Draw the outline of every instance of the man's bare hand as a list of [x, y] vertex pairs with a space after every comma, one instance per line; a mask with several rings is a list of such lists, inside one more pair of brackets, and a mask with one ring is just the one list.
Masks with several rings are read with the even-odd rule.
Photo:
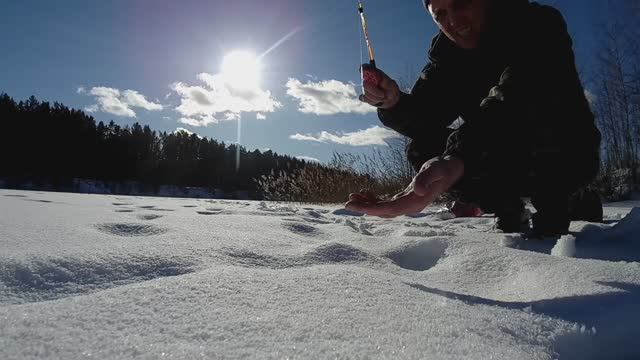
[[454, 157], [438, 158], [427, 161], [407, 188], [388, 200], [383, 200], [374, 194], [368, 193], [358, 193], [350, 194], [349, 199], [345, 206], [349, 210], [360, 212], [370, 215], [388, 218], [402, 215], [418, 213], [431, 203], [440, 195], [446, 191], [457, 181], [461, 178], [464, 172], [464, 163], [459, 159]]
[[364, 94], [359, 96], [360, 101], [367, 103], [378, 108], [387, 109], [394, 107], [398, 102], [400, 98], [400, 91], [396, 82], [379, 69], [369, 70], [370, 71], [377, 71], [381, 76], [381, 81], [377, 85], [365, 80], [363, 86]]

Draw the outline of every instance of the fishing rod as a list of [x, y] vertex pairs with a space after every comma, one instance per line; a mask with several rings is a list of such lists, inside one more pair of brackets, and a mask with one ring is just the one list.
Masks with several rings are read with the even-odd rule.
[[366, 18], [364, 12], [364, 8], [362, 0], [358, 0], [358, 10], [360, 17], [362, 29], [364, 36], [368, 52], [369, 62], [368, 64], [362, 64], [361, 72], [362, 76], [362, 80], [373, 84], [377, 85], [381, 82], [382, 78], [381, 74], [377, 69], [375, 59], [373, 47], [371, 43], [368, 31]]

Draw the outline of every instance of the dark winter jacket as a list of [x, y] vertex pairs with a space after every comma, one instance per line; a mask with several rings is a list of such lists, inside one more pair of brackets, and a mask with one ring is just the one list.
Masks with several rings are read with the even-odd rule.
[[598, 162], [600, 135], [594, 124], [594, 118], [577, 74], [571, 40], [561, 13], [553, 8], [522, 0], [494, 0], [488, 29], [479, 48], [471, 52], [459, 48], [441, 32], [433, 38], [428, 55], [428, 61], [410, 94], [402, 94], [399, 103], [392, 109], [378, 111], [383, 124], [417, 141], [428, 138], [432, 129], [445, 128], [460, 116], [465, 124], [449, 137], [444, 155], [456, 155], [465, 161], [465, 176], [482, 170], [492, 153], [514, 154], [559, 153], [566, 155], [580, 166], [592, 166]]

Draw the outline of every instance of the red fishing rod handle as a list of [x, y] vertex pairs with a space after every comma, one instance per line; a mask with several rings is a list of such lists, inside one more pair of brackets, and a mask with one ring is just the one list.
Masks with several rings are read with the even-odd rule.
[[364, 82], [377, 86], [381, 83], [382, 79], [382, 75], [380, 71], [376, 68], [375, 64], [363, 64], [361, 69]]

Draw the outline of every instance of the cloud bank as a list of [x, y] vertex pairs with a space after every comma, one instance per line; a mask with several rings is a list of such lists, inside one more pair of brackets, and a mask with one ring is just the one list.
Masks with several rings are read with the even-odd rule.
[[318, 81], [320, 82], [308, 81], [304, 83], [297, 79], [290, 78], [286, 84], [287, 90], [287, 94], [296, 99], [299, 103], [298, 110], [303, 113], [319, 115], [332, 115], [344, 113], [368, 114], [376, 112], [375, 108], [358, 100], [358, 94], [353, 83], [344, 83], [337, 80]]
[[332, 134], [323, 130], [318, 136], [298, 134], [292, 135], [289, 137], [294, 140], [307, 141], [311, 141], [325, 143], [333, 143], [352, 146], [370, 146], [374, 145], [383, 146], [388, 146], [386, 140], [388, 140], [401, 137], [401, 135], [394, 131], [379, 126], [375, 126], [368, 129], [352, 132], [340, 134]]
[[264, 113], [271, 113], [283, 105], [274, 99], [269, 91], [264, 91], [259, 88], [241, 89], [234, 88], [221, 74], [213, 75], [206, 73], [200, 73], [197, 78], [204, 84], [200, 85], [190, 85], [180, 82], [172, 84], [171, 89], [180, 96], [180, 104], [175, 110], [182, 115], [180, 122], [193, 126], [205, 126], [227, 120], [238, 120], [243, 112], [257, 112], [256, 118], [265, 117]]
[[84, 109], [88, 112], [96, 112], [100, 111], [118, 116], [136, 118], [136, 113], [132, 108], [139, 108], [151, 111], [158, 111], [163, 109], [163, 105], [146, 100], [145, 96], [134, 90], [126, 90], [122, 91], [118, 89], [107, 87], [93, 87], [87, 92], [83, 87], [79, 87], [77, 91], [80, 94], [87, 94], [94, 97], [97, 103], [89, 106]]

